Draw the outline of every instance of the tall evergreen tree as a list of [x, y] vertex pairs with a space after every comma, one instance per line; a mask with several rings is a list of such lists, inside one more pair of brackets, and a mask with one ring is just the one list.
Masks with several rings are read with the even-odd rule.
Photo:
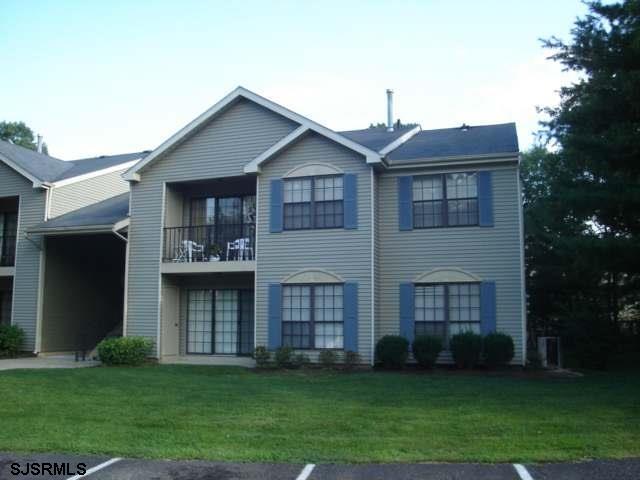
[[570, 338], [588, 356], [602, 355], [611, 349], [610, 336], [618, 333], [621, 310], [638, 301], [640, 277], [640, 0], [626, 0], [620, 3], [605, 5], [598, 1], [589, 3], [590, 14], [575, 23], [570, 44], [555, 38], [544, 41], [545, 46], [553, 50], [552, 59], [559, 62], [567, 69], [578, 72], [580, 80], [562, 89], [559, 107], [546, 109], [550, 119], [545, 123], [547, 138], [558, 146], [555, 154], [537, 148], [524, 156], [523, 175], [527, 237], [527, 270], [530, 316], [538, 330], [552, 329]]

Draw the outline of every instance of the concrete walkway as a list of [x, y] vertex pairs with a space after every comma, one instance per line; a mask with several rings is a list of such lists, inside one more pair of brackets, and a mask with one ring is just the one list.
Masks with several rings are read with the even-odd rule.
[[8, 359], [0, 359], [0, 370], [29, 369], [71, 368], [76, 368], [93, 367], [101, 364], [100, 362], [91, 360], [81, 361], [76, 362], [74, 356], [65, 356], [31, 357]]

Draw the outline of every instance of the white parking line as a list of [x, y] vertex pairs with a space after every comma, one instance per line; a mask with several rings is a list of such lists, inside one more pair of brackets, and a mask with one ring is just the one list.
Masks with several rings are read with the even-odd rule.
[[518, 474], [521, 479], [522, 480], [534, 480], [527, 470], [523, 465], [519, 464], [513, 464], [514, 467]]
[[121, 460], [121, 458], [113, 458], [87, 470], [84, 475], [76, 475], [67, 479], [68, 480], [78, 480], [86, 477], [115, 463]]
[[306, 480], [310, 475], [315, 467], [315, 464], [307, 464], [303, 469], [296, 479], [297, 480]]

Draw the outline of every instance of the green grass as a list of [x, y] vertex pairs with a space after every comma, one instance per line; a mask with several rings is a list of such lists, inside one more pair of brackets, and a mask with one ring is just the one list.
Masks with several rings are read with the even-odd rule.
[[261, 373], [232, 368], [176, 366], [15, 371], [0, 372], [0, 451], [27, 452], [62, 452], [155, 458], [298, 462], [545, 461], [640, 456], [640, 373], [599, 373], [571, 379], [550, 379], [451, 374], [284, 372]]

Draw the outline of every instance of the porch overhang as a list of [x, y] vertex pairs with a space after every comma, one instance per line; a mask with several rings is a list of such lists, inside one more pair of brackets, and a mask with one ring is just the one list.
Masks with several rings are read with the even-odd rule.
[[27, 230], [27, 234], [56, 235], [83, 234], [118, 233], [128, 228], [130, 220], [128, 215], [129, 205], [129, 194], [126, 193], [73, 211], [42, 223]]

